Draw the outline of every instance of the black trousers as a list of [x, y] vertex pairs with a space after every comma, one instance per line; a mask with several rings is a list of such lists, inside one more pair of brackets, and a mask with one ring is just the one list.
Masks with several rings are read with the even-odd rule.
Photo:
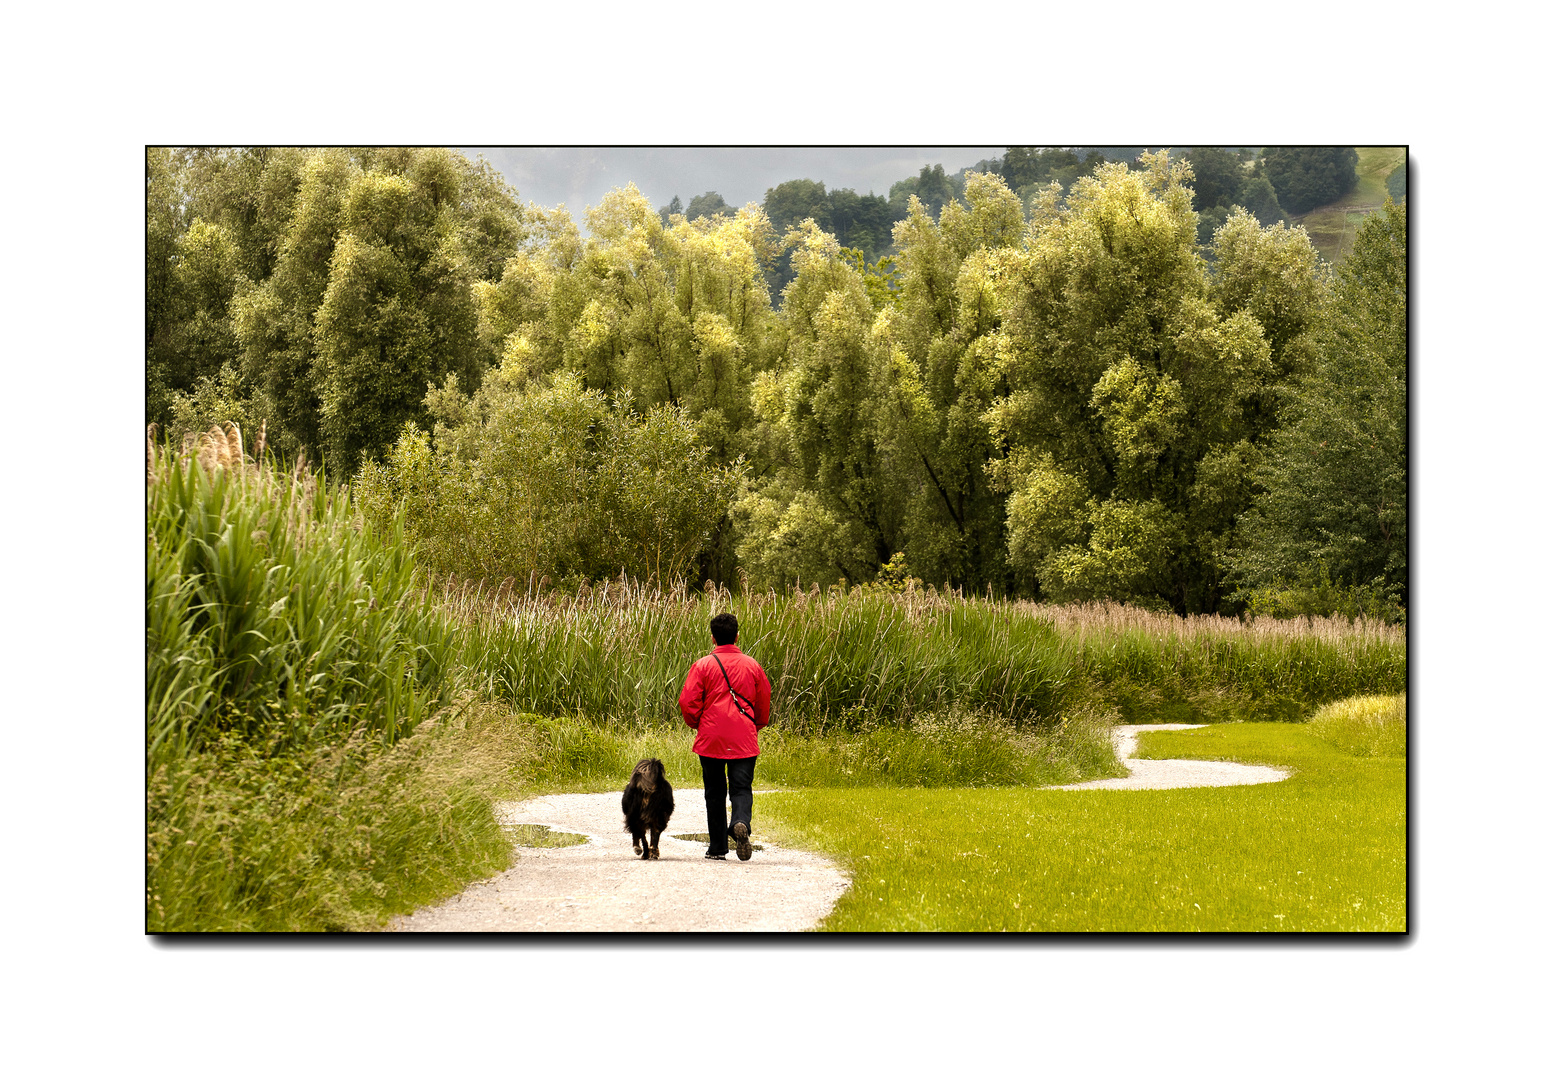
[[[710, 854], [726, 854], [728, 833], [734, 823], [741, 822], [750, 827], [753, 802], [752, 791], [756, 757], [737, 759], [723, 759], [700, 756], [707, 814]], [[725, 818], [725, 799], [732, 803], [731, 818]]]

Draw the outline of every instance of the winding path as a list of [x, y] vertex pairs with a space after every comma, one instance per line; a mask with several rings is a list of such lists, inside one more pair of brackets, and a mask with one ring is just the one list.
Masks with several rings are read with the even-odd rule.
[[1207, 726], [1186, 724], [1152, 724], [1148, 725], [1118, 725], [1112, 731], [1117, 756], [1130, 771], [1129, 777], [1097, 780], [1061, 786], [1060, 790], [1131, 790], [1228, 786], [1269, 783], [1287, 779], [1291, 774], [1289, 770], [1274, 767], [1225, 762], [1178, 759], [1149, 760], [1135, 758], [1138, 734], [1142, 732], [1185, 730]]
[[[500, 818], [508, 825], [539, 824], [587, 836], [587, 843], [561, 848], [516, 848], [514, 865], [503, 873], [473, 885], [449, 901], [391, 921], [389, 931], [795, 931], [817, 926], [851, 884], [836, 864], [816, 853], [785, 849], [758, 834], [753, 838], [760, 848], [749, 862], [704, 860], [705, 842], [674, 838], [705, 828], [702, 789], [675, 790], [676, 810], [660, 846], [661, 859], [645, 862], [633, 856], [629, 835], [623, 830], [619, 793], [551, 795], [497, 806]], [[1118, 756], [1130, 770], [1130, 776], [1062, 786], [1061, 790], [1130, 790], [1270, 783], [1289, 777], [1288, 770], [1227, 762], [1135, 759], [1138, 732], [1187, 729], [1204, 725], [1123, 725], [1112, 729]]]

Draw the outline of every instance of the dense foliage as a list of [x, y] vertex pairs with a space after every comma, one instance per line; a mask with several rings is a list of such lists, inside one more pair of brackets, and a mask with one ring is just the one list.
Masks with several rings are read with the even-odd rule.
[[1388, 196], [1394, 201], [1401, 203], [1406, 200], [1407, 186], [1407, 160], [1397, 166], [1388, 177], [1386, 183]]
[[[304, 452], [357, 484], [369, 517], [385, 523], [400, 504], [428, 567], [474, 577], [749, 579], [754, 586], [874, 581], [889, 564], [897, 577], [1040, 599], [1112, 598], [1183, 613], [1244, 610], [1229, 552], [1274, 542], [1270, 532], [1241, 528], [1263, 462], [1296, 398], [1322, 392], [1311, 371], [1337, 372], [1348, 337], [1331, 329], [1328, 270], [1284, 211], [1344, 189], [1352, 148], [1197, 149], [1175, 156], [1130, 148], [1017, 148], [957, 174], [929, 165], [877, 197], [801, 178], [772, 187], [763, 204], [732, 208], [714, 191], [656, 209], [629, 184], [588, 211], [586, 239], [564, 211], [525, 207], [488, 166], [440, 149], [149, 151], [147, 178], [147, 410], [174, 442], [219, 420], [269, 428], [271, 444], [288, 458]], [[1288, 499], [1322, 499], [1319, 487], [1290, 485]], [[1332, 575], [1353, 575], [1323, 554]]]
[[[1169, 606], [1179, 613], [1218, 610], [1223, 600], [1223, 547], [1249, 497], [1246, 473], [1274, 422], [1269, 402], [1280, 379], [1287, 375], [1255, 308], [1232, 289], [1214, 296], [1196, 251], [1188, 168], [1161, 155], [1143, 172], [1109, 164], [1079, 183], [1065, 210], [1034, 221], [1024, 248], [1003, 260], [1005, 315], [1000, 369], [1007, 386], [988, 414], [1007, 451], [991, 470], [1008, 490], [1009, 555], [1016, 568], [1034, 576], [1047, 596], [1077, 599], [1107, 596]], [[1288, 243], [1238, 244], [1247, 230], [1263, 238], [1244, 214], [1220, 232], [1231, 274], [1257, 277], [1256, 306], [1297, 313], [1310, 279], [1268, 265], [1284, 256]], [[1297, 254], [1285, 268], [1314, 270], [1314, 259]]]
[[1357, 172], [1358, 154], [1353, 147], [1277, 147], [1266, 150], [1262, 160], [1266, 173], [1281, 204], [1290, 214], [1299, 215], [1339, 198], [1353, 190], [1358, 182]]
[[174, 423], [174, 436], [219, 421], [267, 420], [273, 444], [284, 450], [311, 449], [341, 475], [357, 467], [362, 454], [379, 452], [407, 419], [423, 419], [426, 384], [453, 374], [471, 389], [494, 356], [479, 332], [475, 282], [495, 276], [526, 236], [525, 216], [509, 188], [490, 168], [443, 149], [313, 150], [257, 148], [229, 151], [147, 151], [147, 364], [149, 420]]
[[358, 498], [367, 517], [388, 527], [401, 514], [425, 566], [467, 577], [516, 578], [533, 584], [543, 578], [607, 576], [621, 570], [641, 581], [682, 579], [725, 512], [739, 473], [713, 464], [683, 406], [662, 404], [639, 416], [629, 408], [629, 394], [611, 402], [567, 372], [527, 385], [506, 365], [490, 373], [480, 391], [466, 399], [451, 385], [433, 399], [438, 419], [436, 444], [419, 428], [409, 424], [384, 463], [367, 462], [357, 483]]
[[1368, 216], [1358, 229], [1354, 252], [1338, 269], [1331, 299], [1312, 334], [1312, 363], [1290, 389], [1283, 420], [1255, 477], [1261, 490], [1242, 524], [1242, 546], [1232, 560], [1244, 581], [1267, 592], [1294, 587], [1311, 591], [1326, 583], [1365, 588], [1407, 606], [1407, 210], [1390, 202], [1381, 212]]

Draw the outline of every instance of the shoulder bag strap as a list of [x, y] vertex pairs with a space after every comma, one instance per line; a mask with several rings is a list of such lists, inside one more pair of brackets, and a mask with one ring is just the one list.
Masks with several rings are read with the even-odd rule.
[[727, 673], [726, 668], [722, 665], [721, 660], [715, 653], [712, 657], [718, 665], [723, 674], [736, 708], [750, 722], [755, 723], [753, 711], [747, 711], [742, 699], [734, 689]]

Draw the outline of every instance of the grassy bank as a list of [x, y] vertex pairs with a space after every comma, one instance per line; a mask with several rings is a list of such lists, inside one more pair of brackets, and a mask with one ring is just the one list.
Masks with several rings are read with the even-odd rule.
[[[798, 732], [777, 724], [762, 731], [757, 781], [760, 786], [856, 788], [974, 787], [1054, 784], [1126, 773], [1116, 761], [1109, 737], [1110, 716], [1076, 716], [1050, 730], [1020, 727], [991, 716], [954, 713], [921, 715], [909, 724], [887, 724], [872, 720]], [[584, 719], [529, 717], [535, 751], [525, 765], [526, 789], [537, 793], [620, 790], [637, 761], [647, 756], [662, 759], [670, 782], [677, 787], [700, 787], [700, 761], [691, 750], [692, 732], [681, 724], [630, 722], [603, 724]]]
[[533, 755], [532, 736], [520, 720], [477, 716], [424, 724], [415, 734], [390, 746], [360, 738], [282, 754], [263, 754], [239, 738], [225, 735], [199, 752], [158, 762], [147, 782], [147, 928], [151, 931], [288, 931], [374, 929], [392, 915], [447, 898], [471, 881], [507, 868], [512, 844], [492, 814], [492, 800], [518, 791], [516, 771]]
[[856, 883], [820, 928], [835, 931], [909, 930], [998, 931], [1398, 931], [1406, 929], [1405, 762], [1400, 758], [1356, 758], [1311, 735], [1304, 725], [1248, 724], [1142, 736], [1142, 756], [1231, 760], [1295, 768], [1290, 780], [1257, 786], [1156, 791], [1036, 791], [1017, 789], [902, 791], [807, 790], [768, 795], [763, 800], [763, 831], [781, 842], [828, 852], [850, 869]]

